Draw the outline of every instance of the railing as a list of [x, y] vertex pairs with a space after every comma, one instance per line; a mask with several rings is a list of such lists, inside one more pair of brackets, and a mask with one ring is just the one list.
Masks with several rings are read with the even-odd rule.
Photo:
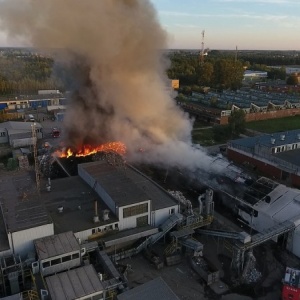
[[29, 290], [22, 292], [22, 299], [25, 300], [38, 300], [40, 299], [37, 291], [33, 290]]

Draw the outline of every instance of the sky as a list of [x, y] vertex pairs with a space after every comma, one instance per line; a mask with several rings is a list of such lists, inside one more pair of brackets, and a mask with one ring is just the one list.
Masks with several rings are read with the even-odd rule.
[[151, 0], [157, 11], [159, 20], [162, 26], [169, 34], [169, 48], [197, 49], [201, 49], [202, 45], [202, 31], [204, 31], [204, 47], [211, 49], [220, 49], [235, 50], [236, 46], [240, 50], [300, 50], [300, 0]]
[[[158, 14], [158, 19], [162, 26], [168, 32], [168, 48], [175, 49], [201, 49], [202, 45], [202, 33], [204, 30], [204, 48], [217, 49], [235, 50], [237, 46], [238, 50], [300, 50], [300, 0], [150, 0], [156, 9]], [[19, 46], [8, 40], [4, 32], [0, 31], [0, 47], [15, 46]], [[5, 0], [0, 0], [0, 10], [1, 8], [1, 2]]]

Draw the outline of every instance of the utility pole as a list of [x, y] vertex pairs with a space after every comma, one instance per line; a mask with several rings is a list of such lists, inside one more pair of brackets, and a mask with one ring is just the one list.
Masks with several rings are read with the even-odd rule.
[[36, 178], [36, 188], [39, 195], [40, 193], [40, 174], [38, 161], [37, 156], [37, 139], [36, 128], [36, 124], [35, 122], [31, 125], [32, 129], [32, 141], [33, 145], [34, 163], [34, 167]]

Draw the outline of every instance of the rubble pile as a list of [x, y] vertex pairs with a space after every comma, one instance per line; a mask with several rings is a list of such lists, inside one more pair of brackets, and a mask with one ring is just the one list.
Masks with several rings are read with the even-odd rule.
[[259, 271], [254, 267], [250, 269], [249, 270], [245, 276], [244, 279], [245, 283], [249, 284], [252, 283], [258, 282], [261, 279], [262, 275], [260, 271]]
[[176, 191], [168, 190], [168, 191], [171, 195], [182, 203], [182, 204], [187, 205], [188, 201], [182, 193], [181, 191]]

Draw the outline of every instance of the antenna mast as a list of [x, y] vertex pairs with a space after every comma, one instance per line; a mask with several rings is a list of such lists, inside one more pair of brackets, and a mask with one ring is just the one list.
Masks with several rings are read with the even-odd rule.
[[205, 30], [203, 30], [202, 33], [202, 40], [201, 45], [200, 60], [200, 64], [202, 64], [204, 60], [204, 40]]
[[38, 194], [40, 193], [40, 175], [38, 162], [37, 155], [37, 142], [36, 127], [36, 123], [34, 123], [31, 125], [32, 129], [32, 139], [33, 145], [34, 163], [35, 168], [36, 182], [36, 186]]

